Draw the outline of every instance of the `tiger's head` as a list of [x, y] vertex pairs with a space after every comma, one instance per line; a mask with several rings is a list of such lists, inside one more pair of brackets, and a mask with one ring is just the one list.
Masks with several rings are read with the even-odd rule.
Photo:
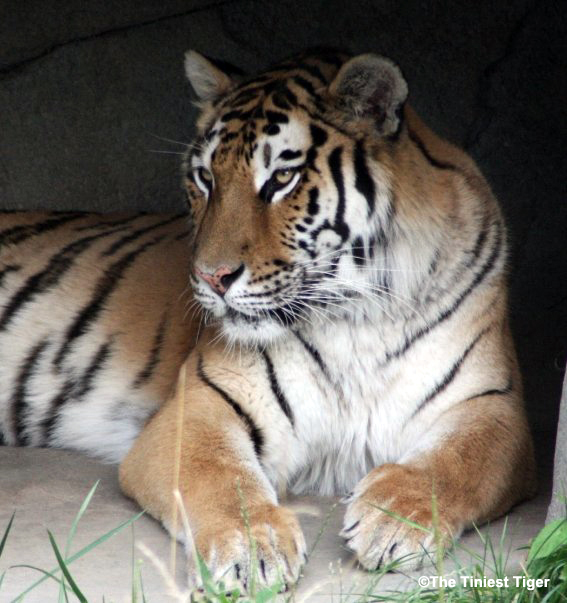
[[194, 51], [186, 54], [186, 74], [200, 101], [201, 113], [197, 123], [197, 136], [184, 161], [185, 181], [195, 231], [192, 282], [197, 301], [222, 322], [223, 333], [230, 339], [246, 343], [264, 344], [301, 325], [348, 314], [349, 307], [371, 287], [387, 287], [383, 271], [368, 268], [382, 262], [393, 213], [391, 166], [402, 127], [407, 85], [398, 67], [388, 59], [370, 53], [352, 58], [328, 50], [297, 56], [254, 78], [238, 78]]

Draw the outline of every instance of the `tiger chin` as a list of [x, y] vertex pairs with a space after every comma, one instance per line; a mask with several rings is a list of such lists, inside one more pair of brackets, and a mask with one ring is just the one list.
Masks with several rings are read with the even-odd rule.
[[[254, 566], [261, 583], [295, 583], [306, 560], [306, 545], [297, 517], [279, 501], [282, 491], [342, 496], [346, 506], [342, 536], [362, 566], [372, 570], [403, 558], [405, 568], [416, 567], [435, 544], [432, 534], [414, 527], [414, 523], [440, 531], [438, 541], [448, 546], [465, 528], [497, 517], [535, 492], [535, 469], [532, 443], [523, 408], [522, 385], [507, 319], [506, 231], [498, 204], [471, 157], [429, 131], [407, 103], [408, 86], [397, 65], [373, 53], [353, 57], [320, 49], [293, 57], [254, 77], [235, 76], [194, 51], [186, 53], [186, 74], [201, 104], [196, 139], [186, 152], [183, 169], [191, 225], [189, 229], [175, 217], [128, 223], [128, 217], [72, 217], [52, 228], [68, 235], [60, 260], [84, 253], [74, 234], [90, 225], [93, 277], [83, 269], [76, 280], [79, 312], [58, 311], [57, 294], [68, 305], [66, 289], [55, 290], [48, 276], [40, 283], [49, 293], [52, 311], [46, 336], [17, 333], [24, 361], [14, 367], [16, 405], [6, 404], [1, 426], [7, 443], [72, 447], [119, 462], [122, 489], [185, 543], [191, 556], [192, 539], [215, 578], [247, 587]], [[26, 282], [16, 269], [1, 273], [5, 299], [1, 330], [15, 329], [14, 304], [22, 304]], [[33, 408], [39, 374], [66, 375], [67, 396]], [[193, 538], [187, 539], [175, 522], [174, 488], [179, 489]], [[192, 316], [185, 297], [187, 274], [202, 315]], [[119, 270], [120, 281], [112, 290], [107, 280]], [[105, 261], [113, 261], [114, 271], [104, 280]], [[40, 261], [29, 248], [30, 263]], [[4, 256], [4, 266], [17, 264]]]

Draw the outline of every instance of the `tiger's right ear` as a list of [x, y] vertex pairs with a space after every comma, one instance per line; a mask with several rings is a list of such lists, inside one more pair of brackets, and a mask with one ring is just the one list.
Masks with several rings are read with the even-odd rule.
[[204, 102], [213, 101], [228, 92], [238, 81], [238, 75], [243, 73], [239, 70], [226, 64], [212, 60], [193, 50], [188, 50], [185, 55], [185, 72], [188, 79], [199, 100]]

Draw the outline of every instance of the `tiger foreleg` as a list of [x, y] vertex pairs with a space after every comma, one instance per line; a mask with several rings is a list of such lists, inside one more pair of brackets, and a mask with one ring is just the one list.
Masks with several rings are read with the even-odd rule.
[[[305, 558], [305, 543], [299, 523], [292, 512], [278, 505], [275, 491], [264, 474], [245, 424], [234, 410], [218, 394], [209, 388], [205, 389], [198, 379], [187, 376], [188, 400], [180, 410], [179, 399], [171, 398], [144, 429], [120, 467], [120, 481], [123, 491], [164, 524], [175, 537], [185, 543], [189, 559], [193, 559], [193, 542], [216, 582], [222, 580], [227, 589], [237, 584], [246, 591], [252, 578], [258, 583], [273, 586], [279, 582], [283, 587], [296, 581]], [[181, 520], [177, 514], [173, 492], [179, 490], [190, 525], [190, 535], [184, 533]], [[194, 561], [189, 566], [190, 576], [199, 584], [197, 567]]]
[[531, 441], [523, 413], [512, 400], [503, 400], [498, 396], [485, 396], [463, 402], [444, 413], [436, 424], [435, 433], [427, 433], [427, 439], [436, 443], [430, 448], [409, 456], [398, 463], [379, 466], [362, 479], [345, 501], [348, 505], [341, 534], [364, 567], [371, 570], [397, 561], [406, 569], [419, 567], [426, 555], [439, 548], [444, 549], [466, 528], [499, 516], [535, 492], [535, 471]]

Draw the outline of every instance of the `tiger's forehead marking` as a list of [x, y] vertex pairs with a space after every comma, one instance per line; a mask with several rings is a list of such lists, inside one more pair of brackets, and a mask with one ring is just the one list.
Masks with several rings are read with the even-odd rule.
[[272, 151], [269, 142], [266, 142], [263, 147], [263, 151], [264, 167], [267, 169], [269, 166], [271, 161]]
[[[291, 116], [288, 124], [281, 124], [277, 135], [271, 135], [267, 133], [261, 133], [258, 139], [259, 147], [257, 152], [253, 154], [251, 164], [255, 187], [258, 192], [266, 180], [268, 180], [275, 170], [296, 167], [304, 163], [307, 151], [310, 144], [310, 136], [307, 124]], [[266, 146], [270, 149], [270, 160], [266, 162], [265, 150]]]
[[247, 165], [254, 183], [254, 187], [257, 192], [275, 170], [288, 167], [295, 167], [304, 163], [308, 147], [311, 143], [308, 117], [302, 118], [302, 111], [297, 109], [285, 113], [274, 108], [269, 97], [255, 103], [254, 110], [238, 111], [229, 110], [219, 116], [203, 138], [202, 146], [198, 148], [192, 166], [203, 165], [211, 170], [216, 160], [225, 164], [242, 165], [242, 158]]

